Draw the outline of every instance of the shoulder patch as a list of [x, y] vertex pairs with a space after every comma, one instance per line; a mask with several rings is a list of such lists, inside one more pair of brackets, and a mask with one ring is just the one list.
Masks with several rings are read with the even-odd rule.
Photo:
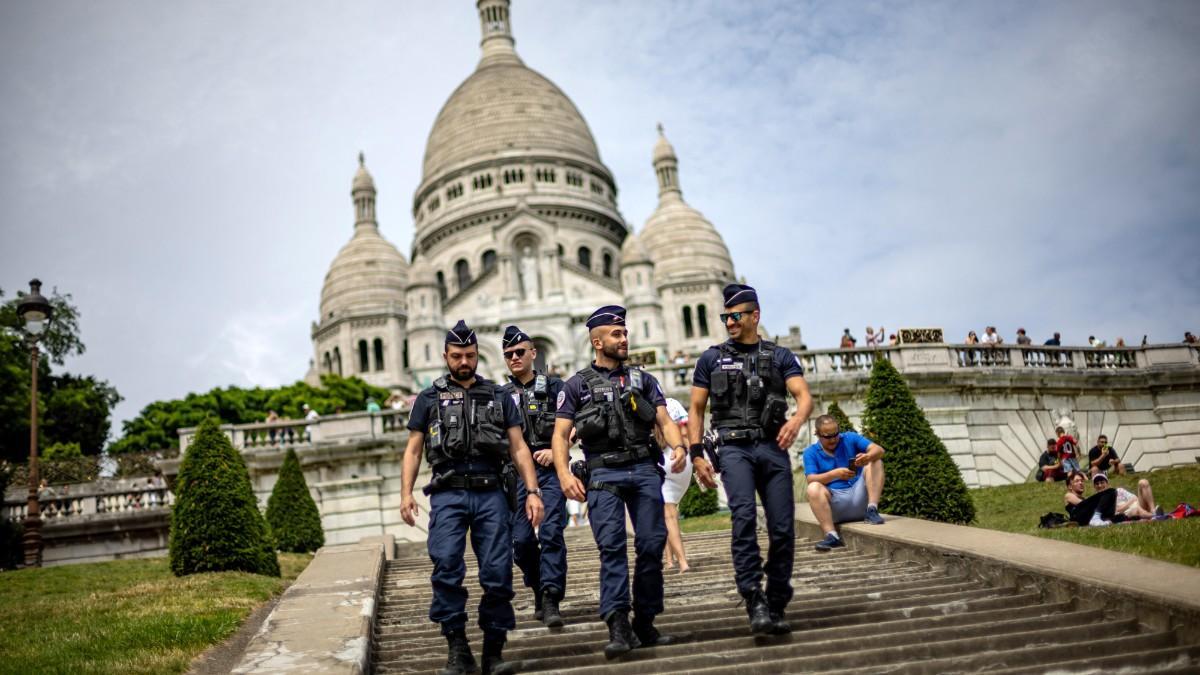
[[556, 407], [561, 408], [565, 402], [566, 394], [565, 390], [561, 390], [558, 394], [556, 401]]
[[511, 399], [515, 405], [520, 406], [521, 402], [521, 395], [514, 390], [511, 394]]
[[798, 356], [793, 355], [793, 357], [797, 366], [801, 366], [802, 368], [802, 364]]

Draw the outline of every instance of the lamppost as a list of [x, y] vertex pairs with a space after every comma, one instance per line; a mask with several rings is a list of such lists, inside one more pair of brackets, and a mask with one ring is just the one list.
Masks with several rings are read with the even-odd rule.
[[37, 344], [45, 330], [52, 314], [52, 306], [40, 293], [41, 282], [34, 278], [30, 283], [30, 293], [24, 296], [17, 309], [18, 315], [24, 323], [26, 338], [31, 355], [30, 455], [28, 468], [29, 480], [29, 490], [23, 537], [25, 565], [41, 567], [42, 542], [39, 500], [38, 445], [37, 410], [38, 392], [37, 386], [39, 354]]

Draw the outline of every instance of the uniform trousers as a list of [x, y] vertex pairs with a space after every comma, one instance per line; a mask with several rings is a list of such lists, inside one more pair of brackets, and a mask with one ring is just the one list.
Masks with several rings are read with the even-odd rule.
[[[789, 603], [793, 593], [791, 578], [793, 569], [795, 544], [793, 479], [789, 455], [772, 440], [721, 445], [720, 450], [721, 475], [731, 514], [732, 527], [731, 545], [737, 588], [744, 595], [760, 590], [764, 573], [767, 578], [766, 596], [772, 610], [782, 610]], [[767, 562], [764, 567], [757, 538], [756, 525], [757, 518], [756, 495], [761, 499], [765, 514], [769, 546]]]
[[432, 621], [440, 624], [444, 635], [464, 629], [467, 621], [466, 604], [468, 593], [463, 584], [466, 571], [464, 552], [468, 532], [479, 567], [478, 580], [483, 592], [478, 608], [478, 625], [485, 634], [501, 637], [516, 625], [513, 608], [511, 514], [504, 492], [500, 489], [484, 490], [446, 489], [431, 494], [427, 549], [434, 566], [431, 578], [433, 594], [429, 615]]
[[[598, 468], [592, 471], [587, 493], [590, 523], [601, 558], [600, 583], [600, 616], [605, 618], [613, 611], [627, 612], [631, 609], [625, 514], [627, 506], [633, 524], [635, 536], [634, 547], [636, 555], [633, 582], [633, 608], [635, 616], [651, 620], [663, 610], [663, 582], [662, 559], [666, 536], [661, 488], [662, 480], [657, 464], [652, 461], [642, 461], [625, 467], [615, 468]], [[596, 483], [604, 484], [608, 489], [595, 488]]]
[[523, 481], [518, 482], [518, 507], [513, 516], [512, 530], [514, 555], [517, 566], [521, 569], [525, 586], [535, 590], [547, 591], [553, 589], [559, 599], [565, 590], [567, 567], [566, 551], [563, 534], [568, 518], [565, 501], [555, 468], [537, 465], [537, 474], [544, 510], [543, 520], [536, 533], [525, 513], [526, 490]]

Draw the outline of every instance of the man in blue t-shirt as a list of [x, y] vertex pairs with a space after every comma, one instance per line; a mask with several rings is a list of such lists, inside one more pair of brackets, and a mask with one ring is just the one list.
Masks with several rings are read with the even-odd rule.
[[803, 457], [806, 477], [808, 502], [825, 535], [824, 539], [815, 545], [816, 551], [825, 552], [844, 545], [835, 528], [836, 523], [861, 520], [878, 525], [885, 523], [878, 510], [884, 482], [883, 458], [884, 448], [855, 432], [841, 432], [837, 420], [829, 415], [821, 415], [814, 421], [819, 441], [805, 449]]

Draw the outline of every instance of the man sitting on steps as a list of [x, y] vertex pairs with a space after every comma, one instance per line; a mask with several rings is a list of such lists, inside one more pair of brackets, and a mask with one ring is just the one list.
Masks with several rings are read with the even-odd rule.
[[863, 520], [871, 524], [880, 525], [885, 523], [877, 508], [884, 484], [884, 471], [881, 459], [885, 451], [881, 446], [854, 432], [840, 432], [838, 422], [831, 415], [821, 415], [814, 421], [819, 440], [804, 450], [804, 466], [807, 482], [808, 502], [826, 537], [815, 545], [816, 551], [825, 552], [844, 545], [835, 528], [836, 523]]

